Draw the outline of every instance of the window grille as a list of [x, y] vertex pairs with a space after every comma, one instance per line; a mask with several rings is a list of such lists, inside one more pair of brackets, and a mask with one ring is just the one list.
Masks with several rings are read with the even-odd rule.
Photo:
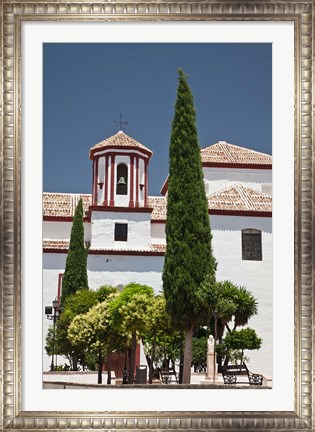
[[261, 231], [254, 229], [243, 229], [242, 232], [242, 260], [251, 260], [262, 261], [262, 240]]

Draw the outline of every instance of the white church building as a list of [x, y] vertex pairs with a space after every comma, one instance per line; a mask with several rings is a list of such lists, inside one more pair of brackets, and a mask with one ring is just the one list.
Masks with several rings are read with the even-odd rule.
[[[123, 132], [123, 130], [93, 146], [89, 155], [93, 165], [92, 194], [52, 193], [43, 193], [43, 306], [50, 305], [60, 292], [62, 276], [64, 272], [74, 212], [79, 199], [83, 198], [85, 241], [89, 244], [88, 267], [88, 281], [91, 290], [103, 285], [123, 286], [131, 282], [143, 283], [153, 287], [157, 293], [162, 292], [162, 272], [166, 246], [165, 231], [167, 191], [167, 179], [162, 187], [160, 196], [148, 196], [149, 164], [152, 153], [148, 148]], [[252, 318], [249, 324], [263, 340], [261, 350], [244, 353], [250, 357], [249, 370], [272, 377], [272, 291], [272, 261], [272, 156], [220, 141], [201, 150], [205, 187], [208, 198], [208, 209], [213, 238], [213, 252], [218, 263], [217, 280], [229, 280], [250, 290], [258, 301], [258, 315]], [[50, 322], [43, 316], [43, 348]], [[51, 360], [44, 352], [43, 370], [48, 372]]]

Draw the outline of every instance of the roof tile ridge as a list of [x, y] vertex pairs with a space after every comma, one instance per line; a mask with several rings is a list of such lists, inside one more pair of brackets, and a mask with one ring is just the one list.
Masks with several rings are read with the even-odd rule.
[[230, 162], [235, 162], [235, 159], [232, 154], [228, 146], [232, 144], [224, 143], [218, 142], [220, 143], [218, 143], [220, 147], [223, 151], [227, 158]]
[[235, 186], [239, 193], [241, 197], [244, 201], [245, 205], [248, 209], [249, 210], [255, 210], [255, 205], [253, 201], [252, 201], [248, 192], [250, 188], [247, 188], [245, 187], [241, 184], [235, 184]]
[[223, 193], [232, 189], [237, 185], [235, 184], [231, 184], [227, 186], [222, 189], [216, 191], [207, 196], [208, 198], [208, 199], [215, 195], [217, 195], [217, 196], [222, 194]]

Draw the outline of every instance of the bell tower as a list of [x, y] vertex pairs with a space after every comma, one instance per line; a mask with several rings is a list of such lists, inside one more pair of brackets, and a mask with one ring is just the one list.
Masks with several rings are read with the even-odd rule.
[[140, 143], [120, 130], [119, 132], [95, 145], [90, 150], [90, 158], [93, 164], [92, 203], [93, 207], [97, 206], [108, 207], [122, 207], [137, 208], [146, 207], [148, 203], [148, 164], [153, 152]]

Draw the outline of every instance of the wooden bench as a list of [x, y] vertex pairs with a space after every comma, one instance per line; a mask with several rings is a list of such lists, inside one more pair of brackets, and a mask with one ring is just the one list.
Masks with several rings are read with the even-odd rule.
[[160, 377], [162, 384], [170, 384], [174, 383], [178, 384], [179, 382], [177, 374], [174, 368], [161, 368], [160, 371]]
[[223, 376], [224, 384], [230, 384], [245, 383], [241, 381], [237, 381], [237, 376], [247, 376], [250, 385], [263, 385], [264, 376], [250, 372], [245, 363], [238, 365], [229, 365], [220, 367], [220, 371]]

